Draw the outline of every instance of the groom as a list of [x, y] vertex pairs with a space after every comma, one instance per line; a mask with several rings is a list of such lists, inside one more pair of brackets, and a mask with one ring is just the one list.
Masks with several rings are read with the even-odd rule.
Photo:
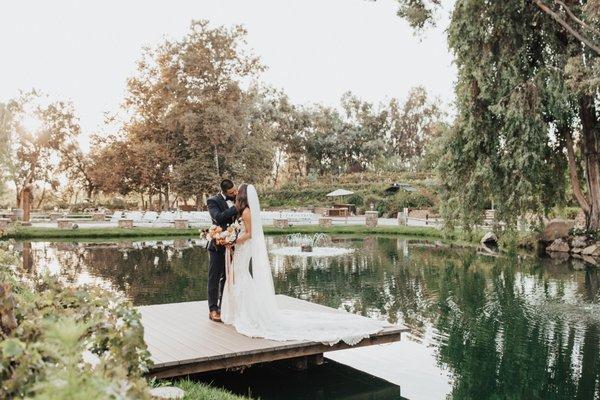
[[[214, 240], [209, 243], [208, 249], [209, 255], [208, 284], [208, 293], [209, 317], [212, 321], [221, 322], [220, 309], [220, 302], [226, 278], [225, 273], [225, 246], [215, 245]], [[237, 210], [234, 204], [237, 191], [233, 182], [229, 179], [223, 179], [220, 184], [221, 192], [207, 200], [207, 205], [213, 224], [219, 226], [224, 229], [234, 221], [237, 215]]]

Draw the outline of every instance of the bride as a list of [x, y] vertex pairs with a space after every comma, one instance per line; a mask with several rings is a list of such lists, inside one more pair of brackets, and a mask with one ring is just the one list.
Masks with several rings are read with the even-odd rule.
[[248, 336], [264, 338], [277, 341], [296, 340], [305, 340], [326, 343], [331, 345], [342, 341], [352, 346], [373, 334], [381, 331], [386, 324], [354, 314], [331, 312], [313, 312], [281, 309], [277, 304], [261, 219], [260, 206], [256, 190], [253, 185], [241, 184], [236, 197], [236, 206], [240, 220], [241, 229], [235, 247], [232, 260], [228, 249], [227, 254], [226, 280], [221, 307], [221, 318], [224, 323], [234, 326], [238, 333]]

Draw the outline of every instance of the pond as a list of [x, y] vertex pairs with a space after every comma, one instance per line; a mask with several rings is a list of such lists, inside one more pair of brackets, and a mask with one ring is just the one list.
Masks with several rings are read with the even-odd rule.
[[[276, 291], [322, 304], [407, 325], [413, 330], [398, 343], [329, 353], [325, 355], [336, 361], [304, 373], [287, 373], [280, 368], [251, 368], [241, 375], [237, 372], [214, 374], [199, 378], [236, 392], [266, 399], [438, 399], [442, 398], [465, 399], [600, 399], [600, 270], [574, 260], [539, 258], [534, 256], [492, 257], [477, 254], [474, 250], [397, 237], [333, 236], [334, 245], [355, 250], [341, 256], [322, 258], [271, 255]], [[204, 246], [194, 239], [156, 240], [143, 241], [95, 242], [17, 242], [15, 247], [21, 254], [24, 268], [37, 271], [46, 270], [71, 276], [81, 282], [93, 281], [124, 292], [137, 305], [206, 300], [207, 256]], [[272, 249], [285, 245], [283, 237], [268, 237]]]

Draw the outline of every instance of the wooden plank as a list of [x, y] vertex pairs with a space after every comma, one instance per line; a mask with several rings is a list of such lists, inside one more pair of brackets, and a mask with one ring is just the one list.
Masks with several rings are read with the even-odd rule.
[[[145, 314], [144, 323], [148, 323], [153, 325], [176, 326], [178, 330], [183, 332], [188, 331], [196, 332], [197, 337], [208, 335], [212, 337], [219, 336], [223, 338], [222, 344], [229, 350], [225, 352], [234, 354], [245, 351], [255, 351], [262, 348], [269, 349], [280, 344], [282, 342], [276, 342], [263, 339], [254, 339], [238, 334], [233, 327], [223, 324], [212, 322], [207, 318], [201, 320], [190, 318], [190, 315], [194, 315], [194, 312], [187, 314], [187, 315], [174, 312], [163, 319]], [[204, 356], [210, 358], [209, 354]]]
[[320, 354], [326, 351], [333, 351], [379, 344], [390, 343], [400, 340], [400, 334], [395, 335], [377, 336], [371, 338], [367, 338], [354, 346], [350, 346], [342, 342], [332, 346], [321, 344], [312, 344], [308, 343], [304, 346], [300, 347], [265, 353], [249, 354], [240, 356], [202, 361], [193, 363], [179, 364], [180, 365], [164, 368], [154, 368], [150, 370], [149, 376], [160, 378], [167, 378], [221, 369], [231, 368], [281, 360], [305, 356]]
[[[183, 360], [189, 359], [189, 354], [193, 349], [167, 336], [161, 334], [153, 328], [144, 327], [148, 332], [148, 339], [153, 347], [158, 347], [164, 353], [168, 354], [170, 356], [167, 360], [163, 359], [162, 363], [167, 365], [178, 364]], [[215, 351], [214, 355], [218, 355], [219, 353]]]
[[[179, 317], [177, 320], [169, 319], [166, 324], [164, 319], [162, 319], [158, 316], [154, 315], [147, 317], [146, 321], [153, 326], [160, 326], [164, 333], [174, 339], [178, 340], [193, 349], [200, 347], [208, 346], [208, 348], [213, 349], [219, 353], [235, 352], [235, 347], [229, 346], [222, 340], [218, 340], [217, 335], [211, 334], [211, 330], [204, 327], [200, 324], [198, 324], [193, 321], [187, 321]], [[191, 326], [187, 323], [191, 322]]]
[[[219, 369], [237, 367], [291, 358], [317, 355], [326, 352], [349, 348], [345, 343], [339, 343], [333, 346], [305, 341], [289, 341], [281, 342], [258, 338], [252, 338], [237, 333], [234, 327], [210, 321], [207, 316], [208, 308], [206, 301], [189, 302], [137, 307], [141, 313], [145, 331], [144, 336], [155, 365], [150, 368], [150, 375], [163, 378]], [[286, 296], [278, 295], [277, 301], [281, 308], [289, 310], [346, 313], [343, 311]], [[402, 332], [408, 332], [407, 328], [399, 326], [391, 326], [352, 347], [358, 347], [398, 341]]]
[[166, 350], [173, 354], [178, 349], [182, 351], [176, 359], [177, 361], [181, 362], [197, 358], [194, 355], [200, 352], [204, 357], [219, 356], [230, 351], [227, 349], [224, 350], [217, 347], [211, 347], [202, 343], [190, 343], [190, 341], [185, 339], [189, 338], [188, 334], [183, 330], [176, 330], [170, 331], [166, 324], [160, 334], [153, 328], [151, 328], [153, 333], [159, 337], [161, 342], [166, 348]]

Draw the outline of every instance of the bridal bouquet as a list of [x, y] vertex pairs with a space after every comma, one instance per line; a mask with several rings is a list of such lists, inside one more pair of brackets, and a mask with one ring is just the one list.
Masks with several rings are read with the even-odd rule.
[[216, 245], [231, 245], [235, 243], [239, 234], [240, 230], [240, 226], [238, 222], [234, 222], [225, 229], [219, 226], [213, 225], [207, 230], [203, 231], [205, 238], [209, 241], [214, 240]]

